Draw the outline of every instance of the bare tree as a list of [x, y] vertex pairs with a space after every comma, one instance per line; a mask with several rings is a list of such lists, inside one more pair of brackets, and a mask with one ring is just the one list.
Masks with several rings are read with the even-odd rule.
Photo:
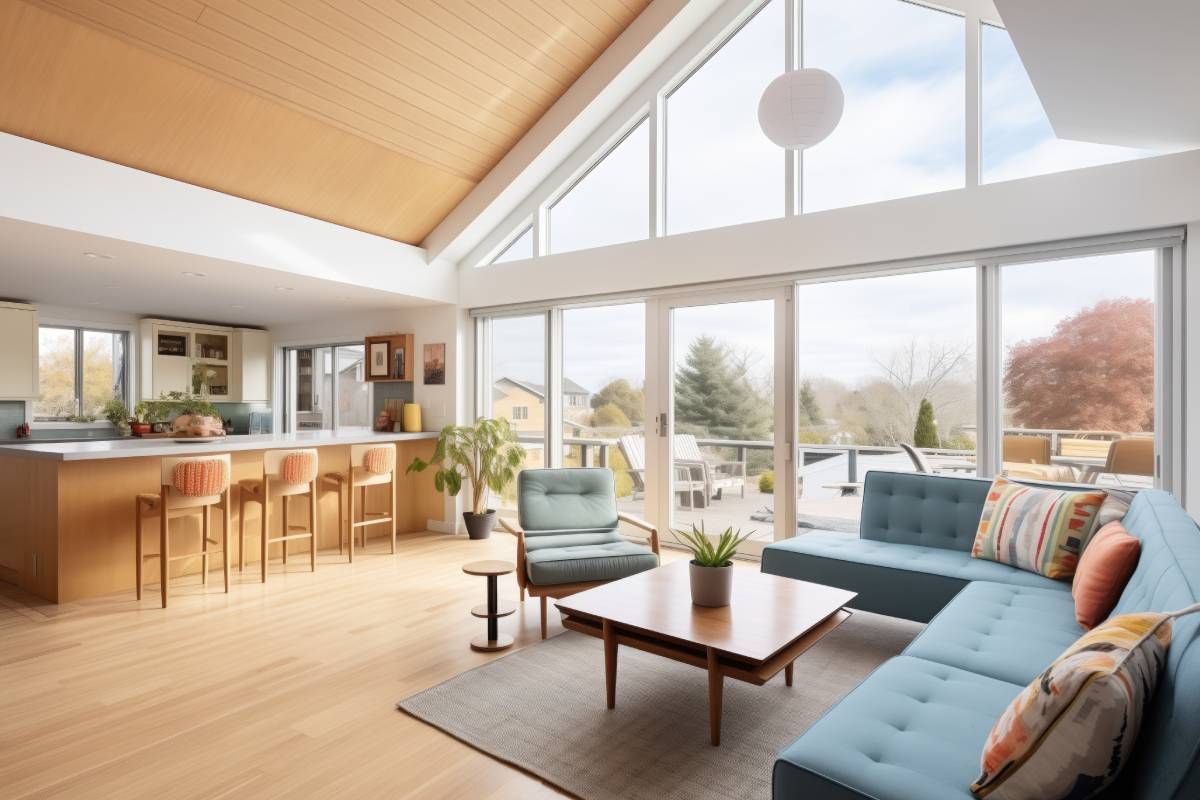
[[941, 385], [970, 363], [971, 346], [967, 344], [933, 343], [921, 343], [915, 336], [903, 347], [893, 352], [887, 362], [875, 359], [887, 378], [898, 390], [904, 402], [906, 415], [909, 420], [915, 420], [920, 401], [930, 399]]

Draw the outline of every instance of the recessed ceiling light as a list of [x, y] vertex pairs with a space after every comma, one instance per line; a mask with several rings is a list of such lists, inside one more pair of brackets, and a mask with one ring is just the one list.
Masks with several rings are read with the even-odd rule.
[[289, 292], [294, 291], [294, 287], [278, 286], [275, 288], [279, 291]]
[[184, 271], [181, 273], [184, 277], [193, 278], [202, 278], [206, 277], [206, 273], [200, 272], [188, 271]]
[[83, 253], [83, 256], [93, 259], [103, 259], [108, 260], [112, 258], [112, 256], [105, 254], [94, 252], [89, 251]]

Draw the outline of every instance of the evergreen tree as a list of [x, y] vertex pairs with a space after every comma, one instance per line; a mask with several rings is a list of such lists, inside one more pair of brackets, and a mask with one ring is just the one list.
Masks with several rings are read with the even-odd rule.
[[928, 399], [922, 399], [919, 408], [913, 435], [913, 443], [916, 448], [937, 448], [939, 444], [939, 439], [935, 421], [933, 405]]
[[798, 422], [800, 426], [818, 426], [824, 424], [824, 417], [818, 403], [810, 382], [805, 380], [801, 385], [798, 398], [799, 406], [799, 418]]
[[675, 418], [677, 431], [718, 438], [745, 439], [768, 439], [772, 414], [771, 403], [759, 395], [749, 380], [747, 365], [726, 347], [707, 335], [692, 341], [684, 364], [677, 371], [675, 389]]

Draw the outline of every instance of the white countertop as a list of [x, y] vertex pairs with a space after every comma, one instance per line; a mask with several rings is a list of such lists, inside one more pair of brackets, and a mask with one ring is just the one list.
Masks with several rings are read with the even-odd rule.
[[369, 431], [311, 431], [288, 434], [237, 435], [211, 442], [184, 442], [169, 438], [142, 439], [132, 438], [113, 440], [12, 444], [0, 445], [0, 456], [11, 455], [46, 458], [63, 461], [98, 460], [121, 458], [154, 457], [201, 454], [207, 452], [257, 451], [293, 447], [312, 447], [432, 439], [438, 436], [438, 432], [404, 433], [380, 433]]

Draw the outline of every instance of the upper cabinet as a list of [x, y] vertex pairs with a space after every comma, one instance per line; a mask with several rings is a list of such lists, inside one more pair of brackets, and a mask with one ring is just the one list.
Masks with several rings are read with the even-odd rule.
[[38, 315], [35, 306], [17, 303], [0, 302], [0, 400], [36, 400], [39, 393], [38, 356]]
[[261, 330], [206, 326], [147, 318], [141, 322], [142, 361], [141, 399], [154, 399], [173, 391], [205, 395], [216, 402], [270, 402], [271, 351], [268, 333]]

